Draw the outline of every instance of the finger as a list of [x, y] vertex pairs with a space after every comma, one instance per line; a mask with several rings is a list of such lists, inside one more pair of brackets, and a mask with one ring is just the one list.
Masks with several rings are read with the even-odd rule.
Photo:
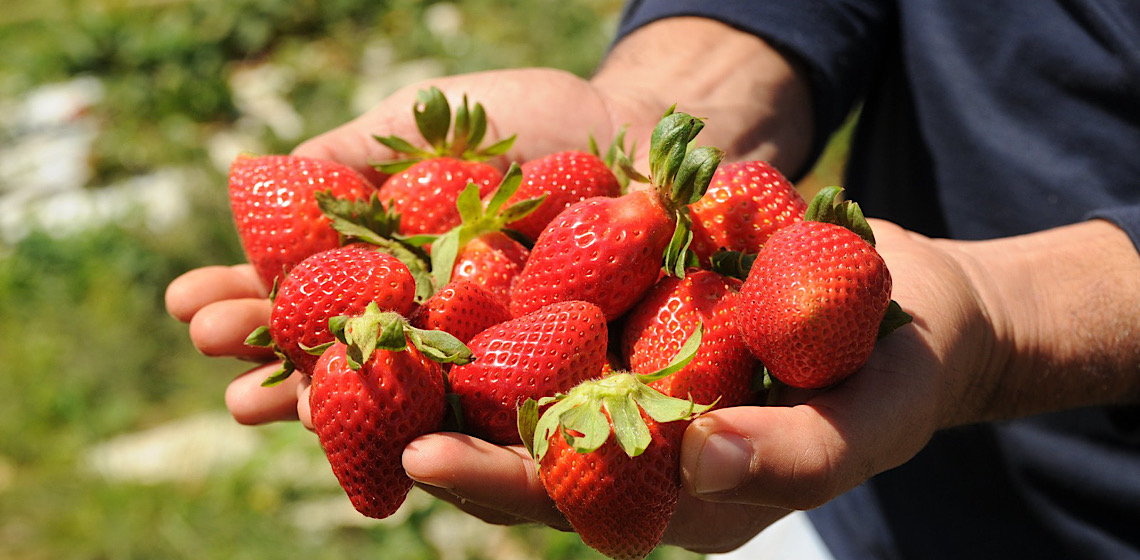
[[460, 497], [446, 489], [424, 484], [417, 483], [418, 487], [437, 498], [453, 505], [462, 511], [487, 523], [497, 525], [516, 525], [534, 523], [533, 521], [505, 513], [500, 510], [480, 505]]
[[230, 299], [209, 304], [198, 311], [190, 321], [189, 330], [190, 337], [196, 348], [206, 356], [226, 356], [265, 361], [273, 358], [273, 352], [266, 348], [246, 345], [245, 341], [249, 334], [259, 327], [268, 324], [272, 303], [266, 299]]
[[295, 373], [279, 384], [269, 387], [262, 386], [262, 382], [280, 368], [280, 363], [276, 362], [251, 369], [232, 381], [225, 392], [225, 403], [234, 419], [242, 424], [255, 425], [278, 421], [298, 420], [298, 386], [302, 381], [302, 374]]
[[500, 511], [507, 517], [515, 517], [559, 528], [567, 528], [568, 524], [549, 498], [538, 477], [535, 465], [525, 450], [519, 446], [501, 447], [467, 435], [452, 433], [436, 433], [418, 438], [406, 447], [403, 456], [403, 465], [409, 476], [421, 484], [441, 488], [460, 498], [479, 506]]
[[874, 355], [868, 365], [839, 386], [816, 395], [796, 406], [738, 407], [715, 411], [698, 417], [687, 430], [682, 445], [682, 478], [688, 492], [706, 500], [774, 506], [800, 510], [817, 507], [878, 473], [907, 461], [930, 439], [932, 422], [928, 408], [907, 405], [910, 401], [920, 402], [933, 391], [927, 376], [898, 374], [925, 370], [911, 360], [921, 360], [921, 350], [904, 340], [915, 333], [901, 330], [881, 342], [885, 350]]
[[199, 310], [212, 303], [229, 299], [264, 298], [268, 297], [268, 291], [258, 277], [252, 266], [247, 264], [234, 266], [213, 266], [200, 268], [188, 271], [171, 282], [165, 293], [165, 301], [168, 312], [177, 319], [183, 322], [189, 322]]
[[412, 111], [416, 93], [415, 88], [403, 88], [382, 101], [379, 105], [352, 121], [314, 137], [297, 146], [291, 154], [298, 156], [334, 160], [353, 168], [361, 173], [378, 187], [387, 177], [373, 166], [377, 163], [398, 158], [399, 155], [376, 140], [375, 136], [398, 136], [418, 145], [423, 143], [422, 136], [415, 125]]
[[310, 385], [311, 379], [307, 376], [302, 376], [297, 385], [296, 408], [297, 416], [301, 423], [310, 431], [314, 431], [314, 427], [312, 421], [309, 395], [310, 397]]
[[704, 501], [683, 491], [678, 500], [676, 512], [672, 517], [661, 542], [699, 553], [725, 553], [739, 548], [764, 529], [789, 513], [788, 509], [746, 504], [736, 504]]

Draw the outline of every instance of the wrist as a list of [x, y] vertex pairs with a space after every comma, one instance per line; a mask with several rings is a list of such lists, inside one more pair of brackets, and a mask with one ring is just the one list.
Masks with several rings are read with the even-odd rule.
[[729, 160], [756, 159], [768, 161], [787, 174], [794, 174], [806, 165], [812, 140], [813, 120], [808, 82], [793, 61], [757, 37], [713, 20], [686, 17], [661, 20], [639, 29], [618, 43], [591, 81], [609, 100], [615, 123], [629, 123], [634, 138], [646, 138], [666, 108], [674, 104], [686, 112], [706, 119], [709, 125], [702, 134], [701, 143], [724, 149]]
[[1125, 234], [1107, 222], [1094, 220], [1023, 236], [980, 242], [958, 242], [953, 250], [975, 289], [992, 345], [979, 358], [959, 422], [997, 420], [1079, 407], [1140, 402], [1140, 347], [1134, 322], [1140, 311], [1135, 295], [1140, 287], [1140, 258]]

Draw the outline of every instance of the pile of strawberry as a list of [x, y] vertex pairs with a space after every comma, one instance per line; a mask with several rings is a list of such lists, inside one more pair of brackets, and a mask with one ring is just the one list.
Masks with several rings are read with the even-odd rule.
[[721, 163], [723, 151], [693, 144], [704, 122], [670, 108], [651, 135], [649, 178], [634, 170], [620, 134], [603, 157], [591, 139], [592, 150], [556, 153], [499, 171], [485, 160], [505, 153], [515, 138], [482, 148], [487, 123], [481, 105], [464, 101], [453, 111], [439, 90], [420, 93], [413, 113], [429, 150], [392, 136], [375, 139], [410, 157], [377, 165], [388, 179], [377, 186], [343, 164], [291, 156], [241, 156], [233, 162], [229, 181], [233, 214], [247, 257], [274, 292], [270, 323], [251, 334], [247, 343], [272, 347], [284, 365], [266, 384], [297, 374], [310, 377], [312, 422], [333, 470], [356, 508], [366, 516], [384, 518], [399, 508], [412, 484], [400, 465], [403, 448], [421, 434], [456, 429], [501, 445], [524, 444], [531, 451], [548, 494], [587, 544], [613, 558], [642, 558], [658, 545], [680, 492], [679, 442], [689, 420], [710, 408], [753, 405], [781, 384], [807, 388], [826, 388], [853, 373], [867, 360], [877, 338], [908, 319], [891, 300], [891, 278], [856, 204], [836, 201], [839, 189], [827, 189], [809, 205], [783, 176], [764, 162]]

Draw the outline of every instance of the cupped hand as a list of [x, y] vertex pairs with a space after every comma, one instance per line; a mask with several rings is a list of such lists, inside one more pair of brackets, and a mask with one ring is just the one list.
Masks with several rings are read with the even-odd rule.
[[[619, 92], [603, 92], [590, 82], [564, 71], [540, 68], [527, 68], [492, 71], [439, 78], [402, 88], [353, 121], [306, 141], [294, 150], [294, 154], [336, 160], [359, 170], [375, 182], [384, 178], [371, 164], [400, 157], [374, 139], [374, 135], [396, 135], [415, 143], [421, 138], [411, 115], [418, 92], [432, 86], [439, 88], [448, 98], [453, 108], [466, 97], [471, 105], [477, 102], [485, 107], [488, 123], [486, 143], [517, 135], [510, 151], [496, 162], [505, 169], [510, 162], [521, 162], [551, 153], [571, 149], [588, 150], [591, 135], [604, 150], [622, 127], [628, 127], [629, 138], [648, 139], [650, 132], [668, 106], [658, 103], [644, 103]], [[643, 153], [648, 141], [640, 141], [637, 145]]]
[[262, 387], [261, 383], [281, 366], [268, 349], [245, 345], [244, 340], [257, 327], [268, 324], [271, 306], [266, 289], [251, 265], [211, 266], [192, 270], [178, 277], [168, 286], [165, 297], [168, 312], [177, 319], [188, 324], [191, 341], [202, 355], [218, 357], [228, 357], [258, 363], [229, 384], [226, 394], [226, 405], [235, 419], [244, 424], [259, 424], [273, 421], [298, 419], [298, 394], [304, 384], [300, 375], [291, 376], [284, 383], [271, 387]]
[[[964, 421], [961, 410], [986, 383], [976, 373], [988, 371], [990, 355], [996, 343], [990, 315], [975, 288], [972, 264], [960, 244], [923, 238], [885, 222], [873, 221], [879, 248], [893, 274], [895, 299], [915, 320], [879, 341], [869, 362], [860, 371], [835, 387], [818, 391], [784, 391], [779, 406], [727, 408], [702, 415], [687, 429], [682, 450], [683, 494], [663, 542], [700, 552], [733, 550], [791, 510], [811, 509], [916, 455], [936, 430]], [[404, 469], [436, 495], [485, 520], [496, 523], [538, 522], [564, 529], [566, 525], [545, 494], [535, 474], [534, 465], [520, 448], [495, 446], [459, 434], [432, 434], [414, 441], [404, 453]]]
[[[445, 93], [454, 107], [466, 97], [470, 104], [482, 103], [488, 116], [488, 143], [516, 134], [512, 149], [498, 162], [504, 169], [511, 160], [520, 162], [553, 152], [572, 149], [587, 149], [591, 135], [604, 147], [622, 127], [628, 127], [629, 138], [646, 138], [664, 109], [633, 96], [603, 93], [589, 82], [563, 71], [533, 68], [479, 73], [441, 78], [401, 89], [355, 120], [300, 144], [293, 154], [335, 160], [355, 168], [378, 184], [384, 178], [372, 164], [399, 157], [373, 137], [395, 135], [423, 143], [411, 112], [418, 92], [434, 85]], [[308, 416], [302, 376], [293, 374], [285, 383], [268, 389], [259, 384], [279, 366], [271, 352], [243, 344], [250, 331], [268, 322], [270, 307], [267, 291], [248, 266], [226, 267], [216, 266], [192, 270], [170, 284], [165, 298], [170, 313], [190, 326], [190, 338], [198, 350], [206, 355], [264, 362], [232, 381], [226, 392], [226, 404], [237, 421], [251, 424], [299, 418], [307, 423]]]

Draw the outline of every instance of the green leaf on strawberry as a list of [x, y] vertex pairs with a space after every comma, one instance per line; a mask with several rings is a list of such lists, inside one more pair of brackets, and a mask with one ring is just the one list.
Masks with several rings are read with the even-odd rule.
[[913, 321], [913, 317], [904, 311], [898, 303], [893, 299], [889, 302], [887, 310], [879, 326], [877, 338], [880, 339], [888, 335], [897, 329]]
[[[691, 361], [699, 348], [703, 330], [699, 326], [680, 349], [672, 362], [664, 368], [648, 375], [620, 372], [595, 380], [583, 382], [567, 393], [543, 398], [537, 401], [528, 398], [519, 408], [518, 421], [520, 437], [538, 463], [548, 449], [550, 436], [558, 432], [578, 453], [589, 453], [599, 448], [613, 434], [618, 444], [627, 455], [634, 458], [646, 450], [652, 438], [641, 412], [660, 423], [690, 419], [713, 405], [699, 405], [690, 400], [666, 396], [646, 384], [681, 369]], [[540, 417], [538, 409], [549, 406]]]
[[874, 247], [875, 241], [873, 231], [856, 202], [849, 200], [836, 201], [843, 189], [837, 186], [829, 186], [820, 190], [809, 203], [805, 216], [805, 220], [829, 223], [842, 226], [856, 233]]
[[473, 360], [473, 354], [462, 342], [444, 331], [429, 331], [413, 327], [398, 313], [382, 310], [374, 303], [370, 303], [363, 315], [352, 317], [339, 317], [330, 321], [330, 328], [337, 340], [347, 345], [346, 355], [351, 369], [360, 369], [376, 349], [391, 351], [403, 351], [409, 341], [428, 358], [441, 363], [465, 364]]
[[399, 235], [400, 215], [387, 209], [380, 201], [376, 193], [366, 200], [350, 200], [336, 197], [326, 192], [317, 192], [316, 197], [318, 208], [328, 217], [333, 228], [342, 235], [342, 242], [354, 240], [366, 242], [395, 257], [408, 267], [416, 283], [415, 301], [423, 302], [435, 292], [431, 279], [428, 254], [420, 246], [427, 240]]
[[682, 345], [670, 363], [663, 368], [651, 374], [639, 375], [639, 380], [645, 383], [650, 383], [661, 379], [682, 369], [694, 359], [700, 347], [703, 338], [704, 330], [702, 323], [698, 323], [694, 331]]
[[650, 180], [660, 201], [675, 216], [675, 228], [671, 241], [663, 254], [666, 273], [683, 278], [686, 268], [697, 263], [696, 257], [689, 249], [692, 239], [692, 222], [686, 207], [699, 200], [707, 189], [716, 170], [724, 156], [723, 150], [711, 147], [691, 147], [692, 142], [704, 126], [703, 121], [686, 113], [676, 112], [674, 105], [665, 114], [652, 133], [649, 158], [650, 162]]
[[527, 199], [505, 206], [510, 197], [518, 190], [522, 182], [522, 173], [519, 165], [513, 163], [504, 175], [502, 181], [485, 205], [481, 199], [478, 186], [471, 182], [459, 195], [456, 205], [462, 220], [461, 224], [439, 236], [432, 245], [431, 260], [432, 275], [436, 286], [441, 287], [451, 281], [456, 259], [465, 246], [475, 238], [487, 233], [504, 231], [509, 223], [522, 218], [534, 211], [545, 200], [545, 195]]
[[[515, 139], [514, 135], [485, 147], [480, 147], [487, 129], [485, 109], [479, 102], [471, 108], [466, 95], [455, 111], [453, 128], [451, 107], [444, 93], [434, 86], [427, 90], [419, 91], [413, 109], [414, 118], [418, 129], [423, 138], [429, 145], [431, 149], [423, 149], [400, 137], [374, 135], [374, 139], [396, 152], [406, 154], [406, 158], [374, 164], [377, 169], [388, 174], [397, 173], [422, 160], [435, 157], [453, 157], [469, 161], [481, 161], [506, 153]], [[452, 134], [449, 141], [448, 134], [450, 130]]]

